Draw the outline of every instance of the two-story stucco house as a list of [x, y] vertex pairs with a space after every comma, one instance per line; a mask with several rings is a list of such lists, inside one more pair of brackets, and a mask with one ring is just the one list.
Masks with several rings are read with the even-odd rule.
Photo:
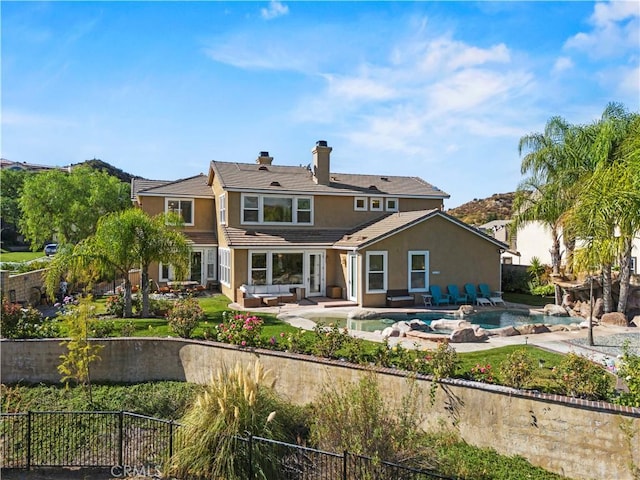
[[[312, 162], [309, 167], [277, 165], [267, 152], [261, 152], [255, 163], [211, 162], [208, 177], [202, 175], [175, 182], [139, 182], [131, 188], [135, 202], [150, 214], [173, 210], [182, 213], [185, 223], [185, 234], [193, 243], [191, 279], [204, 284], [216, 281], [222, 293], [237, 302], [247, 286], [267, 291], [275, 286], [304, 293], [309, 298], [328, 295], [329, 290], [362, 306], [385, 306], [387, 290], [406, 290], [420, 304], [431, 283], [444, 287], [448, 284], [487, 283], [497, 291], [500, 287], [500, 255], [507, 245], [444, 213], [443, 202], [449, 195], [417, 177], [332, 173], [330, 167], [331, 147], [319, 140], [312, 151]], [[171, 266], [158, 265], [155, 280], [160, 284], [172, 278]]]

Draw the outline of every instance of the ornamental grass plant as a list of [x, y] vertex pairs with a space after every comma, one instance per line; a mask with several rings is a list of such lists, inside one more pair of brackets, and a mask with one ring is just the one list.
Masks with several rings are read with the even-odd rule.
[[[194, 477], [232, 480], [246, 478], [247, 452], [238, 436], [250, 434], [282, 441], [292, 440], [296, 415], [293, 407], [280, 399], [274, 390], [275, 380], [270, 371], [266, 371], [260, 362], [245, 366], [238, 364], [232, 369], [222, 366], [182, 419], [177, 442], [178, 449], [171, 462], [169, 473], [180, 478]], [[258, 472], [258, 478], [270, 479], [270, 468], [276, 463], [270, 459], [270, 451], [255, 444], [252, 453], [252, 467], [254, 472]]]

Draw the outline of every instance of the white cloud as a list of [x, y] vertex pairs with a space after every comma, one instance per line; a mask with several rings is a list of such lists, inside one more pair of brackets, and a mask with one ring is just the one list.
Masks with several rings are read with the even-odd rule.
[[288, 14], [289, 10], [287, 6], [276, 0], [272, 0], [269, 4], [268, 8], [261, 8], [261, 14], [264, 19], [269, 20]]
[[564, 48], [587, 52], [593, 58], [601, 58], [613, 56], [623, 56], [630, 52], [637, 52], [640, 35], [640, 4], [636, 1], [613, 1], [596, 3], [594, 7], [594, 12], [588, 21], [594, 26], [590, 32], [580, 32], [567, 40]]
[[347, 100], [385, 100], [390, 99], [396, 96], [395, 89], [391, 86], [387, 85], [379, 79], [364, 77], [350, 77], [339, 75], [323, 75], [328, 83], [329, 96], [341, 97]]
[[1, 118], [2, 125], [10, 127], [31, 127], [35, 126], [40, 127], [74, 127], [79, 124], [66, 118], [36, 113], [30, 113], [11, 110], [3, 108]]
[[554, 64], [553, 69], [553, 73], [558, 73], [572, 69], [575, 66], [571, 58], [564, 56], [561, 57], [557, 58]]

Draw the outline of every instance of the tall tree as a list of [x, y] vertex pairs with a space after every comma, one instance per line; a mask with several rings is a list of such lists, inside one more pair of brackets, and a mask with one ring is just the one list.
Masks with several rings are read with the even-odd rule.
[[599, 265], [603, 275], [603, 296], [605, 313], [614, 310], [611, 296], [612, 266], [617, 263], [620, 268], [620, 290], [617, 311], [626, 312], [630, 280], [630, 265], [633, 240], [640, 231], [640, 139], [640, 114], [629, 114], [620, 104], [609, 104], [598, 122], [583, 129], [591, 131], [590, 155], [595, 166], [593, 170], [584, 175], [576, 201], [568, 215], [569, 222], [586, 243], [577, 260], [583, 268], [587, 265]]
[[175, 267], [177, 278], [182, 278], [186, 273], [188, 267], [190, 246], [186, 238], [179, 230], [180, 226], [179, 219], [175, 216], [160, 215], [151, 217], [137, 207], [123, 211], [110, 213], [99, 220], [95, 234], [87, 238], [71, 248], [64, 249], [54, 258], [46, 275], [47, 291], [53, 292], [61, 276], [79, 278], [88, 283], [111, 276], [115, 273], [125, 279], [124, 297], [125, 301], [125, 318], [132, 315], [132, 287], [128, 272], [141, 267], [143, 279], [143, 303], [146, 307], [141, 314], [148, 317], [148, 269], [152, 262], [170, 263]]
[[24, 170], [2, 169], [0, 172], [0, 184], [2, 191], [0, 198], [0, 216], [3, 226], [8, 225], [17, 226], [21, 215], [19, 204], [19, 198], [23, 188], [24, 180], [31, 172]]
[[[565, 148], [566, 139], [571, 133], [571, 127], [562, 117], [553, 117], [547, 123], [544, 132], [527, 135], [521, 138], [519, 144], [519, 154], [524, 155], [521, 166], [521, 173], [526, 176], [518, 187], [514, 201], [514, 216], [512, 226], [515, 233], [522, 225], [539, 220], [551, 230], [552, 245], [550, 250], [552, 273], [559, 276], [562, 257], [561, 240], [563, 217], [571, 201], [570, 189], [565, 188], [568, 182], [567, 175], [570, 160]], [[556, 283], [555, 298], [557, 304], [561, 303], [561, 291]]]
[[104, 172], [97, 171], [85, 166], [81, 166], [69, 172], [56, 169], [37, 173], [26, 178], [19, 202], [22, 213], [20, 228], [22, 232], [30, 242], [33, 250], [37, 250], [47, 241], [55, 239], [62, 243], [76, 244], [94, 233], [99, 218], [111, 212], [121, 211], [130, 206], [130, 186]]

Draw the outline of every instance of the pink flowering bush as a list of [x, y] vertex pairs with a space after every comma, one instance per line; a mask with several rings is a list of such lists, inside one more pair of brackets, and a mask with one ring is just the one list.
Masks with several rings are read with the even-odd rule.
[[223, 312], [223, 322], [216, 326], [216, 337], [218, 341], [238, 345], [244, 347], [253, 347], [261, 345], [261, 333], [263, 325], [263, 320], [259, 317], [249, 314], [227, 311]]
[[193, 332], [200, 322], [205, 320], [206, 316], [203, 310], [196, 299], [192, 298], [187, 298], [176, 301], [173, 307], [166, 315], [171, 330], [179, 336], [185, 338], [190, 338]]
[[489, 364], [484, 365], [478, 364], [471, 368], [470, 375], [471, 379], [480, 382], [489, 383], [493, 383], [494, 379], [491, 365]]

